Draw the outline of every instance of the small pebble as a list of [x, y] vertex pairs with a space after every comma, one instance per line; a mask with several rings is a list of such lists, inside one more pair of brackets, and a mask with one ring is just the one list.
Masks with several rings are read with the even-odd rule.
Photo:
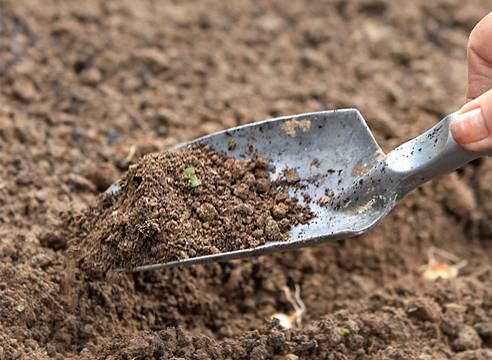
[[480, 348], [482, 344], [482, 340], [474, 328], [468, 325], [463, 325], [459, 330], [457, 339], [453, 342], [453, 346], [456, 351], [461, 351], [472, 350]]
[[283, 174], [287, 183], [292, 184], [296, 183], [300, 181], [300, 177], [296, 169], [285, 169], [283, 172]]
[[205, 203], [200, 206], [197, 210], [198, 217], [203, 221], [210, 221], [218, 217], [218, 213], [217, 211], [213, 205], [209, 203]]
[[263, 178], [258, 180], [256, 184], [256, 191], [259, 193], [265, 193], [269, 191], [270, 187], [270, 183], [267, 179]]
[[270, 218], [266, 220], [265, 225], [265, 234], [268, 240], [273, 241], [280, 241], [282, 238], [280, 230], [278, 225], [276, 221]]
[[249, 192], [249, 187], [247, 184], [243, 183], [241, 183], [234, 188], [234, 194], [243, 200], [245, 200], [248, 198]]
[[272, 210], [272, 215], [275, 220], [279, 220], [285, 217], [288, 211], [288, 207], [287, 205], [283, 203], [278, 203], [280, 204], [275, 205], [273, 209]]

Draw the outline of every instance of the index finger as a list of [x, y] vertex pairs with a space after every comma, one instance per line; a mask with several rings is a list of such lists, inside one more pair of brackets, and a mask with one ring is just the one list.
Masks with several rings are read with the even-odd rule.
[[487, 91], [492, 88], [492, 11], [476, 25], [470, 35], [468, 43], [468, 83], [467, 96], [468, 100], [475, 99]]

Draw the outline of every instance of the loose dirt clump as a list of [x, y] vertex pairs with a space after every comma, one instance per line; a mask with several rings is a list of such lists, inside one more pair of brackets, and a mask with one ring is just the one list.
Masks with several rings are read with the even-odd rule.
[[116, 186], [117, 190], [100, 195], [98, 202], [77, 218], [70, 218], [66, 237], [72, 238], [72, 251], [85, 269], [129, 268], [144, 264], [165, 262], [216, 253], [256, 247], [268, 241], [286, 241], [289, 228], [312, 218], [308, 205], [300, 206], [297, 198], [288, 196], [286, 189], [273, 185], [269, 178], [268, 162], [258, 157], [253, 160], [237, 160], [202, 145], [177, 152], [162, 152], [145, 156], [132, 166], [122, 180]]

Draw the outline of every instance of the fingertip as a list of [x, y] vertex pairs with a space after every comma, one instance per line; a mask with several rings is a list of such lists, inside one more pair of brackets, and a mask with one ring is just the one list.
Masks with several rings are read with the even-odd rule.
[[477, 152], [492, 151], [492, 90], [490, 90], [462, 107], [458, 112], [458, 116], [450, 122], [449, 129], [456, 142], [463, 148], [468, 151]]
[[477, 23], [471, 32], [469, 38], [469, 46], [473, 48], [473, 47], [477, 46], [481, 47], [481, 45], [487, 45], [488, 41], [489, 41], [489, 37], [492, 33], [492, 12], [489, 13]]
[[481, 20], [474, 28], [470, 34], [468, 42], [467, 52], [468, 54], [468, 80], [467, 99], [474, 99], [492, 87], [492, 46], [490, 46], [490, 40], [492, 37], [492, 13], [490, 13]]
[[454, 139], [458, 144], [463, 145], [464, 143], [464, 130], [462, 124], [459, 120], [459, 118], [454, 118], [451, 122], [449, 126], [449, 129]]
[[450, 130], [455, 140], [461, 145], [475, 143], [481, 141], [489, 136], [490, 132], [486, 125], [480, 107], [459, 115], [450, 123]]

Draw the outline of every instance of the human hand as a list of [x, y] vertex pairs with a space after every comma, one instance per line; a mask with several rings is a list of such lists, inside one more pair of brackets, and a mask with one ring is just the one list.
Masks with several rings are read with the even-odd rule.
[[467, 100], [470, 101], [459, 110], [459, 115], [450, 123], [450, 130], [454, 138], [464, 149], [476, 152], [492, 150], [492, 12], [476, 25], [471, 34], [468, 43], [468, 77]]

